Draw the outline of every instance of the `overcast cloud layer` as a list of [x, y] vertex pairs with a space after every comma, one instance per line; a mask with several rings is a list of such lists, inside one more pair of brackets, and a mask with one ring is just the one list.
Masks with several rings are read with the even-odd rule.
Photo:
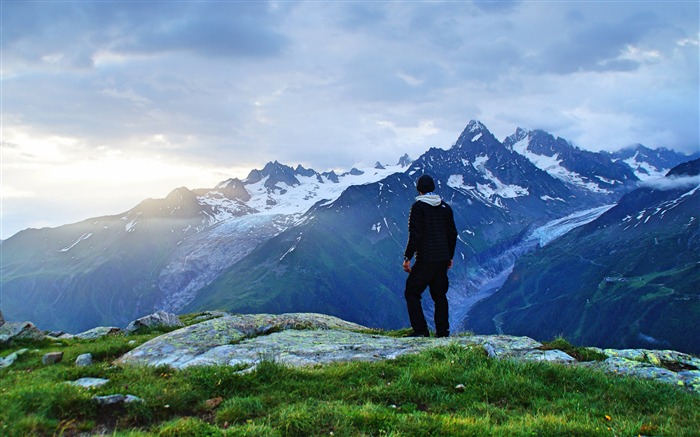
[[2, 7], [2, 239], [28, 227], [55, 226], [99, 215], [121, 213], [147, 197], [163, 197], [176, 186], [210, 187], [229, 177], [241, 177], [273, 160], [323, 171], [378, 161], [394, 164], [404, 152], [415, 158], [431, 147], [450, 148], [470, 119], [479, 119], [501, 140], [517, 128], [544, 129], [588, 150], [617, 149], [635, 143], [692, 153], [699, 148], [699, 6], [697, 1], [640, 1], [302, 2], [229, 1], [225, 2], [43, 2], [3, 0]]

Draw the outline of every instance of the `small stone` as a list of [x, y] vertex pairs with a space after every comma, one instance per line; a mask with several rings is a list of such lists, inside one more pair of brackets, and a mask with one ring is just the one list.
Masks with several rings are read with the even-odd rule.
[[143, 402], [141, 398], [131, 395], [113, 394], [115, 395], [99, 396], [94, 396], [92, 399], [96, 401], [100, 406], [105, 406], [118, 404], [122, 403]]
[[483, 347], [487, 354], [489, 358], [496, 358], [497, 356], [497, 354], [493, 346], [489, 343], [485, 343], [483, 346]]
[[100, 338], [107, 335], [112, 335], [120, 333], [121, 329], [117, 327], [97, 327], [81, 333], [75, 335], [76, 338], [83, 339], [90, 339], [88, 340]]
[[129, 334], [135, 333], [145, 328], [162, 327], [184, 327], [184, 324], [182, 323], [177, 315], [168, 313], [161, 310], [149, 315], [145, 316], [133, 321], [126, 327], [125, 331]]
[[84, 367], [89, 366], [93, 364], [93, 358], [91, 354], [90, 353], [86, 353], [78, 356], [75, 362], [76, 366], [80, 367]]
[[207, 409], [211, 410], [215, 409], [223, 402], [223, 398], [221, 397], [216, 397], [218, 398], [209, 399], [205, 401], [205, 405]]
[[109, 379], [99, 378], [81, 378], [75, 381], [68, 381], [67, 383], [71, 385], [78, 386], [86, 388], [91, 388], [101, 386], [109, 382]]
[[25, 348], [12, 353], [3, 359], [4, 358], [0, 358], [0, 369], [7, 367], [13, 364], [16, 359], [20, 356], [29, 351]]
[[61, 362], [63, 358], [63, 352], [52, 352], [45, 354], [42, 359], [42, 363], [45, 365], [49, 365], [56, 364]]

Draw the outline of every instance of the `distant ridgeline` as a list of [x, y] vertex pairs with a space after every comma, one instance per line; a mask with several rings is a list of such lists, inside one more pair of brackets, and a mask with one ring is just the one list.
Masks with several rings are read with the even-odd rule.
[[545, 132], [519, 129], [501, 142], [479, 121], [471, 121], [449, 150], [432, 148], [413, 162], [406, 155], [395, 165], [377, 165], [336, 174], [271, 162], [242, 180], [229, 179], [210, 189], [177, 188], [164, 199], [147, 199], [128, 211], [53, 228], [23, 230], [2, 243], [2, 311], [9, 320], [34, 320], [41, 329], [79, 332], [97, 326], [121, 325], [157, 310], [179, 313], [218, 309], [240, 313], [314, 312], [332, 315], [367, 326], [390, 329], [408, 326], [403, 295], [405, 276], [399, 265], [406, 240], [407, 215], [416, 194], [414, 181], [425, 172], [436, 179], [437, 192], [453, 206], [459, 236], [449, 295], [453, 331], [498, 332], [544, 339], [560, 336], [600, 347], [666, 347], [686, 352], [700, 353], [697, 319], [700, 314], [698, 256], [698, 160], [666, 149], [651, 150], [641, 146], [611, 154], [585, 151]]

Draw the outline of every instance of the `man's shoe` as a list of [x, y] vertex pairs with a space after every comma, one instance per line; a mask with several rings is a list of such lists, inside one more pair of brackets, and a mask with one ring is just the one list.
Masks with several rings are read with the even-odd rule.
[[442, 338], [449, 337], [449, 332], [447, 333], [436, 333], [436, 338]]
[[429, 337], [429, 333], [424, 333], [414, 331], [410, 334], [406, 336], [408, 337]]

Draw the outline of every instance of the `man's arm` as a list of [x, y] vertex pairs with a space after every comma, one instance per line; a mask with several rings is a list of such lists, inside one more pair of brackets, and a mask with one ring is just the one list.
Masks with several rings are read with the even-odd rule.
[[446, 231], [447, 233], [448, 242], [450, 257], [450, 268], [452, 265], [452, 261], [456, 247], [456, 243], [458, 235], [455, 223], [452, 209], [448, 206], [447, 227]]
[[419, 208], [414, 204], [411, 208], [409, 215], [408, 232], [409, 230], [407, 245], [404, 254], [404, 259], [409, 260], [413, 257], [417, 249], [418, 243], [420, 241], [422, 230], [422, 220]]

